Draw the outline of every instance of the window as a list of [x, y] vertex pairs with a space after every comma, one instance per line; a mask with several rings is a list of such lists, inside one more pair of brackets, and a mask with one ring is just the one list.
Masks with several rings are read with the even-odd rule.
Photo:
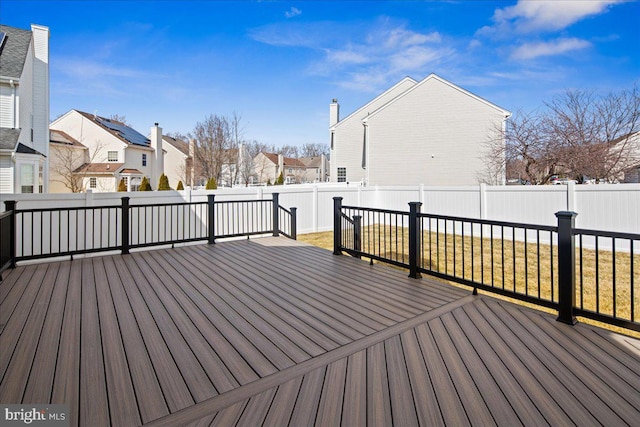
[[142, 166], [147, 166], [147, 154], [143, 153], [142, 156]]
[[118, 152], [116, 151], [108, 151], [107, 154], [107, 158], [108, 162], [117, 162], [118, 160]]
[[21, 193], [34, 193], [34, 164], [23, 164], [21, 167]]
[[346, 182], [346, 167], [339, 167], [337, 170], [337, 182]]
[[89, 180], [89, 186], [92, 190], [93, 189], [97, 188], [97, 178], [95, 177], [91, 177]]

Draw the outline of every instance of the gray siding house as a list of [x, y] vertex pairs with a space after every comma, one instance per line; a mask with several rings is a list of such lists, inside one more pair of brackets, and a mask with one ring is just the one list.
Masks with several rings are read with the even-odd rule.
[[471, 93], [436, 75], [432, 74], [419, 82], [407, 77], [341, 121], [338, 102], [334, 99], [330, 107], [331, 180], [335, 182], [360, 182], [366, 185], [414, 185], [421, 184], [433, 186], [445, 185], [450, 186], [476, 185], [486, 166], [485, 162], [486, 144], [491, 138], [502, 138], [501, 131], [511, 113]]
[[40, 193], [48, 191], [49, 123], [49, 28], [33, 24], [30, 30], [24, 30], [0, 24], [0, 193]]

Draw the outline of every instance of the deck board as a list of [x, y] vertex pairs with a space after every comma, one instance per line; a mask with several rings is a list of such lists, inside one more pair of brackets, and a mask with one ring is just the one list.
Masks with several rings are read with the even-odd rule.
[[[141, 332], [137, 325], [133, 311], [132, 311], [119, 275], [115, 274], [109, 277], [110, 291], [119, 325], [122, 342], [126, 350], [127, 359], [129, 372], [135, 393], [141, 420], [143, 423], [159, 418], [168, 414], [169, 410], [152, 362], [143, 340]], [[115, 271], [116, 267], [113, 258], [106, 257], [104, 261], [106, 271]]]
[[42, 332], [34, 358], [31, 371], [23, 399], [24, 403], [35, 403], [49, 401], [51, 393], [58, 354], [61, 327], [64, 313], [59, 307], [64, 307], [69, 280], [70, 262], [61, 262], [59, 268], [58, 273], [56, 277]]
[[640, 341], [584, 325], [572, 327], [555, 322], [553, 316], [483, 296], [471, 296], [469, 292], [438, 281], [409, 279], [405, 273], [281, 238], [266, 238], [132, 253], [18, 267], [6, 274], [0, 285], [0, 331], [1, 403], [68, 403], [72, 425], [220, 426], [379, 425], [628, 425], [640, 418]]
[[79, 403], [80, 409], [79, 419], [81, 424], [85, 425], [89, 422], [93, 422], [98, 425], [110, 425], [109, 408], [105, 403], [109, 401], [107, 391], [105, 371], [105, 364], [103, 356], [102, 339], [100, 328], [99, 314], [97, 308], [96, 283], [96, 274], [92, 259], [85, 259], [80, 261], [82, 266], [81, 315], [80, 348], [80, 399]]

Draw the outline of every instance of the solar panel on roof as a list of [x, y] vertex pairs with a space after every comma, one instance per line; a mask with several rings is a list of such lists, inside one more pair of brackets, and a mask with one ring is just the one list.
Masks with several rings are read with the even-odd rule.
[[5, 42], [6, 38], [6, 33], [4, 32], [0, 32], [0, 50], [1, 50]]
[[118, 133], [118, 135], [130, 143], [135, 145], [146, 146], [148, 147], [150, 144], [150, 140], [143, 135], [131, 128], [123, 124], [106, 119], [105, 119], [96, 116], [96, 120], [100, 122], [104, 126]]

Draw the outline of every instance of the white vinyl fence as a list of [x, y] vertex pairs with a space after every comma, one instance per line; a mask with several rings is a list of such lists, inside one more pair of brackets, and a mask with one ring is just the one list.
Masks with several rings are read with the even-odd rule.
[[[422, 202], [422, 213], [543, 225], [556, 225], [555, 212], [568, 210], [577, 212], [576, 227], [589, 229], [630, 233], [640, 233], [640, 184], [575, 185], [539, 186], [496, 186], [442, 187], [413, 186], [401, 187], [366, 187], [342, 184], [319, 184], [315, 185], [295, 185], [212, 190], [114, 193], [50, 194], [0, 194], [0, 201], [17, 200], [17, 209], [120, 205], [122, 196], [130, 197], [130, 205], [182, 202], [205, 202], [208, 194], [215, 194], [216, 201], [271, 199], [273, 191], [280, 193], [280, 204], [286, 208], [297, 207], [298, 216], [297, 220], [298, 234], [333, 230], [333, 197], [340, 196], [344, 205], [408, 211], [408, 203], [412, 201]], [[4, 202], [0, 210], [4, 211]]]
[[[208, 194], [214, 194], [217, 201], [271, 199], [274, 192], [280, 193], [280, 205], [287, 208], [296, 207], [298, 234], [333, 230], [333, 197], [340, 196], [344, 205], [408, 211], [408, 202], [417, 201], [422, 202], [422, 213], [552, 226], [557, 224], [555, 212], [568, 210], [577, 212], [576, 228], [640, 234], [640, 184], [530, 186], [420, 187], [366, 187], [342, 184], [319, 184], [208, 190], [163, 191], [126, 193], [43, 194], [5, 194], [0, 196], [0, 201], [17, 200], [17, 209], [39, 209], [108, 206], [120, 206], [122, 196], [130, 197], [130, 205], [193, 202], [206, 202]], [[171, 211], [153, 215], [153, 209], [135, 211], [131, 219], [133, 228], [131, 245], [143, 236], [163, 233], [162, 218], [167, 217], [167, 222], [179, 221], [172, 227], [178, 230], [199, 230], [203, 226], [202, 211], [192, 205], [192, 212], [174, 220]], [[50, 230], [40, 230], [40, 222], [44, 228], [52, 221], [63, 228], [73, 213], [48, 213], [53, 217], [35, 221], [33, 229], [17, 230], [24, 245], [34, 247], [25, 249], [27, 253], [40, 247], [55, 247], [64, 243], [43, 238], [50, 235]], [[117, 239], [109, 235], [115, 228], [110, 224], [120, 219], [115, 210], [98, 210], [77, 219], [79, 224], [86, 224], [85, 234], [92, 240]], [[77, 235], [70, 235], [67, 240], [77, 239]], [[151, 216], [160, 219], [151, 224]], [[144, 213], [145, 218], [138, 218], [139, 213]], [[83, 236], [81, 244], [88, 245]], [[145, 224], [141, 230], [136, 224]]]

